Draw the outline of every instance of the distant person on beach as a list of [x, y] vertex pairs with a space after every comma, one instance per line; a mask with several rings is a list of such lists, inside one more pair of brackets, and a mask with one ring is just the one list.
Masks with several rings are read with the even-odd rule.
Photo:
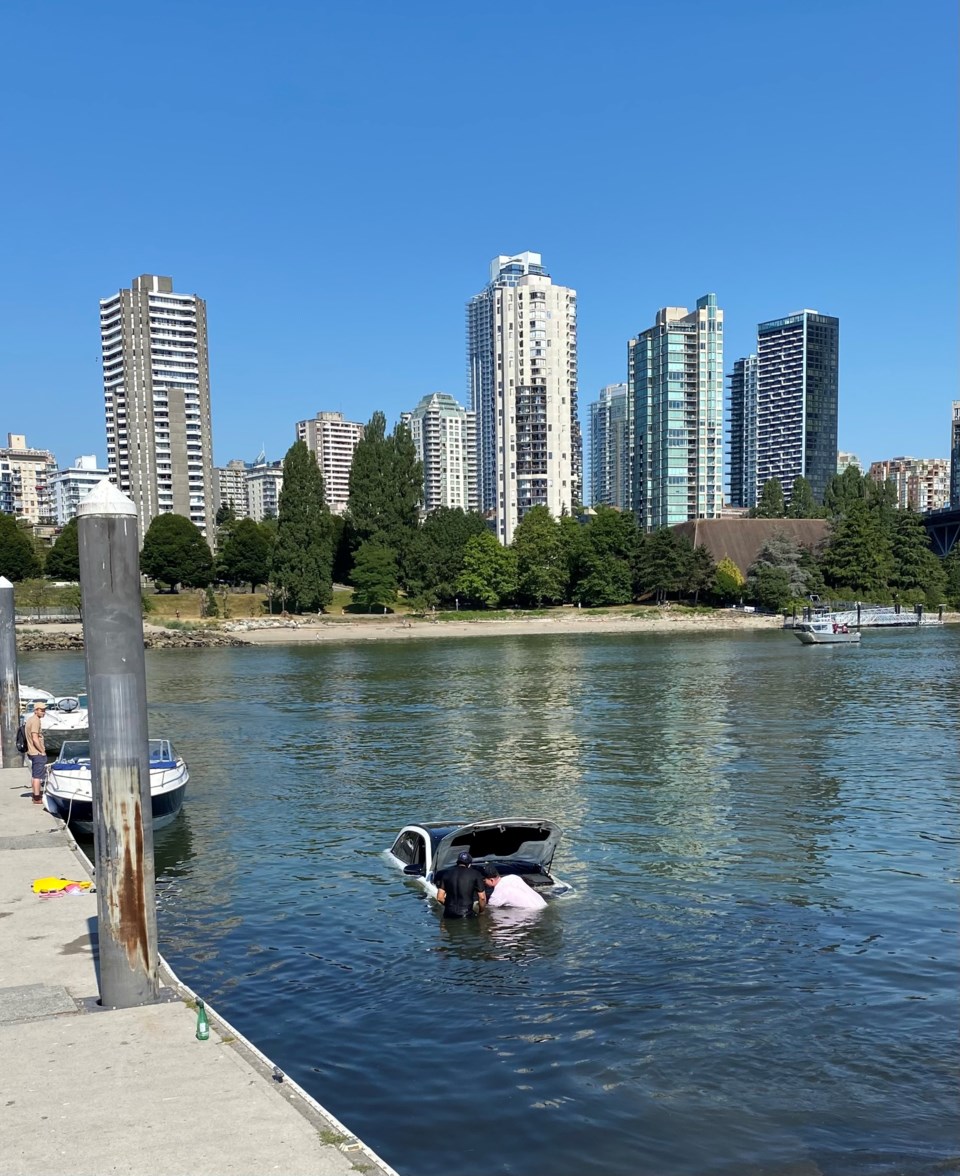
[[42, 723], [46, 710], [46, 703], [42, 700], [34, 703], [33, 710], [24, 722], [24, 732], [27, 744], [27, 755], [30, 759], [31, 773], [32, 803], [42, 805], [42, 792], [47, 763]]
[[519, 876], [512, 874], [501, 876], [498, 868], [492, 865], [485, 868], [485, 884], [491, 891], [486, 904], [491, 908], [501, 907], [532, 910], [544, 908], [547, 904], [545, 900]]
[[444, 916], [448, 918], [460, 918], [471, 917], [474, 913], [473, 907], [475, 899], [481, 912], [487, 901], [484, 876], [481, 871], [473, 867], [471, 854], [464, 851], [459, 854], [456, 865], [441, 872], [436, 878], [437, 892], [437, 901], [444, 907]]

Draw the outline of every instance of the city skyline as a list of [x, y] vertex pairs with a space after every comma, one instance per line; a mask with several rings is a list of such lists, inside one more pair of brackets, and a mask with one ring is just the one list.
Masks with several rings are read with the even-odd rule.
[[[65, 10], [51, 29], [40, 11], [20, 5], [9, 18], [9, 36], [20, 49], [3, 79], [21, 116], [8, 137], [8, 167], [25, 180], [0, 194], [6, 223], [16, 226], [1, 288], [8, 342], [0, 366], [0, 394], [10, 407], [6, 427], [52, 449], [63, 463], [82, 453], [105, 452], [94, 302], [138, 273], [175, 274], [178, 288], [208, 301], [215, 464], [264, 448], [279, 457], [289, 445], [289, 424], [324, 408], [364, 422], [378, 408], [394, 420], [436, 388], [467, 404], [461, 307], [482, 283], [486, 259], [500, 252], [535, 249], [579, 296], [579, 393], [583, 405], [626, 376], [622, 344], [663, 305], [682, 304], [696, 290], [713, 290], [725, 311], [728, 358], [752, 353], [756, 324], [807, 306], [823, 307], [844, 322], [838, 445], [869, 463], [895, 452], [947, 455], [943, 405], [954, 395], [953, 331], [925, 331], [932, 306], [941, 322], [956, 322], [953, 10], [935, 5], [907, 16], [893, 3], [831, 7], [828, 19], [797, 23], [789, 11], [745, 2], [696, 12], [696, 35], [678, 60], [659, 55], [639, 77], [631, 67], [635, 42], [670, 43], [670, 13], [602, 4], [546, 23], [533, 11], [510, 11], [511, 36], [548, 56], [556, 77], [604, 77], [603, 86], [553, 87], [536, 129], [536, 184], [550, 197], [516, 199], [501, 167], [502, 118], [481, 98], [498, 48], [497, 24], [428, 4], [411, 12], [382, 7], [373, 39], [360, 12], [309, 13], [282, 4], [262, 14], [241, 4], [228, 20], [210, 11], [193, 13], [189, 38], [135, 10], [116, 21], [110, 1], [94, 14]], [[138, 185], [137, 199], [117, 198], [117, 175], [139, 174], [143, 126], [164, 122], [164, 87], [140, 89], [116, 104], [112, 69], [135, 49], [143, 70], [155, 61], [199, 119], [178, 145], [177, 173], [188, 179], [189, 199], [172, 198], [168, 182]], [[656, 115], [683, 88], [686, 106], [709, 109], [713, 126], [695, 154], [676, 159], [647, 185], [638, 154], [625, 149], [645, 111]], [[97, 159], [97, 128], [104, 109], [111, 110], [112, 166]], [[884, 346], [889, 324], [926, 347], [899, 351]], [[816, 144], [782, 132], [785, 118], [817, 127]], [[680, 225], [700, 223], [695, 248], [680, 248]], [[753, 166], [746, 178], [739, 161], [748, 142]], [[359, 69], [371, 84], [352, 85]], [[321, 44], [326, 66], [313, 68]]]

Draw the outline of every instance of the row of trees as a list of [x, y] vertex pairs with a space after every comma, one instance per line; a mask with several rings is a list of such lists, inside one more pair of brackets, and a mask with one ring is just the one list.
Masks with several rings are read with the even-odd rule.
[[[228, 506], [219, 513], [216, 558], [197, 528], [184, 517], [168, 513], [154, 519], [144, 539], [140, 566], [160, 585], [205, 589], [213, 583], [267, 587], [272, 602], [293, 612], [318, 611], [330, 604], [334, 582], [351, 582], [357, 606], [371, 609], [391, 604], [401, 593], [420, 606], [533, 607], [570, 602], [592, 607], [680, 597], [720, 604], [748, 601], [770, 609], [783, 609], [813, 593], [866, 601], [937, 604], [945, 600], [960, 605], [960, 548], [944, 561], [932, 552], [920, 516], [897, 508], [893, 485], [879, 484], [852, 468], [833, 480], [825, 498], [831, 533], [820, 551], [811, 553], [785, 534], [773, 534], [746, 575], [727, 558], [715, 566], [708, 552], [667, 529], [649, 535], [639, 531], [631, 515], [601, 507], [585, 525], [570, 517], [555, 519], [542, 507], [530, 511], [521, 522], [509, 547], [501, 546], [480, 515], [443, 507], [420, 522], [422, 471], [408, 430], [402, 424], [388, 434], [384, 414], [376, 413], [353, 457], [347, 516], [335, 518], [325, 505], [322, 475], [307, 447], [300, 441], [287, 452], [278, 517], [260, 523], [236, 518]], [[12, 519], [0, 515], [0, 572], [14, 580], [38, 575], [35, 547]], [[47, 556], [47, 574], [67, 581], [79, 577], [76, 522], [68, 524]], [[802, 478], [794, 486], [791, 513], [813, 498]], [[764, 493], [769, 507], [779, 487], [768, 483]]]

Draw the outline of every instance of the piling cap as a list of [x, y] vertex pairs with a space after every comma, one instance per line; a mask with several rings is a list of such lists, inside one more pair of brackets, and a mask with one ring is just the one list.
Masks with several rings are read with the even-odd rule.
[[88, 493], [77, 506], [77, 517], [94, 516], [136, 516], [136, 508], [132, 500], [121, 492], [108, 478], [104, 478]]

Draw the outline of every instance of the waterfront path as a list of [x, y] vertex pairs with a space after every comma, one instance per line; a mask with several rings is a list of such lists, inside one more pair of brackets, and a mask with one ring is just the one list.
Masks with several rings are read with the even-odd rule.
[[214, 1015], [208, 1042], [195, 1040], [196, 1016], [188, 991], [162, 969], [162, 1002], [140, 1008], [106, 1011], [97, 1008], [96, 942], [97, 900], [93, 892], [40, 899], [31, 888], [36, 877], [87, 878], [84, 861], [59, 821], [30, 802], [28, 769], [0, 769], [0, 1069], [0, 1176], [100, 1176], [104, 1173], [258, 1176], [265, 1174], [340, 1176], [358, 1172], [397, 1174], [287, 1078], [275, 1080], [272, 1064]]

